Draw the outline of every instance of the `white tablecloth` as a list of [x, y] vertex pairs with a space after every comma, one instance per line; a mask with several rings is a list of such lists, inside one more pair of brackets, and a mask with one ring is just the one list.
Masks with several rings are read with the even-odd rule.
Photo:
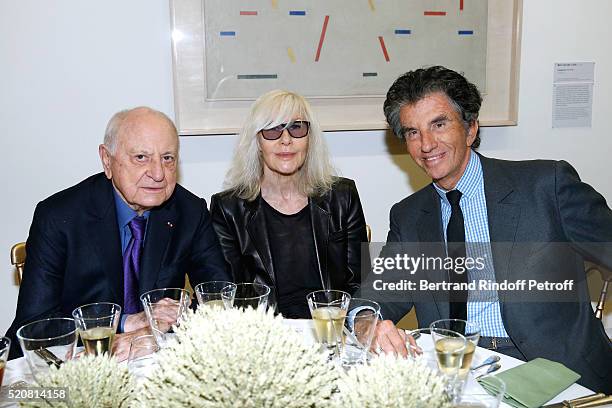
[[[24, 381], [30, 384], [35, 384], [31, 373], [24, 357], [7, 362], [2, 388], [4, 392], [7, 386], [18, 381]], [[474, 364], [477, 364], [491, 355], [495, 354], [500, 356], [501, 367], [500, 372], [522, 364], [523, 362], [508, 356], [481, 348], [477, 348], [474, 358]], [[307, 341], [314, 343], [315, 339], [314, 327], [311, 320], [285, 320], [286, 324], [302, 334]], [[590, 390], [577, 384], [571, 386], [549, 402], [550, 403], [559, 402], [587, 395], [592, 394]], [[15, 406], [7, 403], [6, 400], [0, 400], [0, 408], [5, 408]], [[467, 386], [467, 391], [471, 391], [469, 387], [480, 387], [476, 382], [469, 382]], [[507, 407], [507, 405], [503, 404], [501, 405]]]
[[[476, 365], [483, 361], [491, 355], [499, 355], [501, 367], [498, 373], [525, 363], [522, 361], [493, 351], [478, 347], [473, 358], [473, 364]], [[557, 396], [548, 402], [548, 404], [553, 403], [560, 402], [588, 395], [594, 392], [578, 384], [573, 384]], [[301, 333], [310, 341], [314, 342], [315, 336], [314, 327], [311, 320], [287, 320], [286, 323]], [[466, 393], [481, 387], [473, 380], [468, 382], [466, 389]], [[506, 407], [510, 407], [502, 402], [501, 406]], [[487, 371], [485, 369], [480, 371]]]

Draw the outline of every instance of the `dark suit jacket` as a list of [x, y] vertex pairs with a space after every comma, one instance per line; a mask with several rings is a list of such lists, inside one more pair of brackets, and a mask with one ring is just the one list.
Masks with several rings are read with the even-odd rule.
[[[15, 335], [18, 328], [26, 323], [52, 316], [71, 316], [72, 310], [83, 304], [104, 301], [123, 305], [123, 278], [121, 242], [111, 181], [102, 172], [37, 204], [27, 242], [27, 258], [18, 300], [16, 317], [7, 334], [12, 339], [11, 358], [21, 355]], [[225, 280], [229, 278], [217, 238], [212, 227], [205, 200], [198, 198], [178, 184], [170, 199], [150, 212], [141, 263], [139, 293], [162, 287], [184, 287], [186, 272], [192, 285], [209, 280]]]
[[[481, 157], [491, 243], [502, 242], [510, 244], [492, 247], [496, 281], [528, 279], [556, 281], [572, 279], [577, 283], [575, 296], [585, 300], [581, 302], [510, 302], [504, 293], [500, 293], [502, 319], [506, 330], [518, 348], [528, 360], [538, 357], [559, 361], [582, 375], [580, 383], [594, 390], [612, 392], [612, 347], [600, 321], [595, 318], [589, 301], [584, 280], [584, 259], [612, 268], [612, 213], [604, 198], [590, 186], [582, 182], [574, 169], [565, 161], [528, 161], [514, 162]], [[433, 186], [429, 185], [398, 203], [391, 208], [388, 242], [443, 242], [439, 197]], [[383, 304], [383, 316], [396, 322], [415, 305], [420, 327], [428, 327], [432, 321], [449, 317], [449, 303], [432, 295], [432, 299]], [[569, 242], [572, 250], [560, 257], [554, 246], [545, 243]], [[533, 245], [521, 245], [516, 243], [541, 243]], [[531, 248], [531, 253], [525, 253], [525, 248]]]
[[[323, 288], [342, 290], [352, 293], [360, 286], [361, 242], [367, 242], [365, 221], [357, 190], [353, 181], [345, 178], [338, 178], [330, 191], [320, 196], [310, 198], [309, 205], [318, 271]], [[213, 195], [211, 202], [211, 211], [214, 227], [218, 235], [228, 265], [236, 282], [255, 282], [262, 283], [275, 288], [275, 274], [266, 224], [260, 196], [251, 202], [238, 198], [230, 190]]]

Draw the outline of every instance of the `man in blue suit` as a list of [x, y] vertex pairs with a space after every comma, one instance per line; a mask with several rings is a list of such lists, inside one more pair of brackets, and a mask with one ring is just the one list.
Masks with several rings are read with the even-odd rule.
[[[20, 326], [36, 320], [56, 316], [70, 316], [73, 309], [81, 305], [96, 302], [114, 302], [123, 307], [120, 329], [125, 333], [117, 336], [115, 342], [115, 355], [120, 359], [126, 358], [131, 337], [148, 331], [148, 323], [139, 301], [140, 294], [153, 289], [168, 287], [184, 287], [187, 273], [192, 285], [209, 280], [231, 280], [226, 270], [222, 253], [212, 226], [206, 202], [176, 183], [179, 147], [178, 134], [173, 122], [163, 113], [144, 107], [117, 112], [110, 120], [99, 152], [104, 171], [48, 198], [37, 205], [27, 241], [27, 257], [14, 321], [7, 333], [13, 340], [11, 359], [21, 354], [14, 335]], [[127, 278], [126, 261], [132, 255], [133, 221], [139, 220], [143, 236], [138, 244], [140, 251], [132, 266], [133, 275]]]
[[[590, 186], [580, 180], [575, 170], [566, 162], [541, 160], [512, 162], [487, 158], [475, 152], [479, 144], [478, 117], [482, 99], [476, 87], [455, 71], [438, 66], [409, 72], [397, 79], [388, 92], [384, 107], [386, 119], [396, 135], [405, 141], [409, 155], [432, 179], [432, 183], [393, 206], [390, 213], [390, 227], [387, 244], [441, 246], [443, 256], [454, 258], [458, 241], [463, 242], [463, 257], [470, 243], [489, 248], [481, 277], [497, 283], [534, 280], [538, 282], [572, 282], [576, 284], [562, 297], [559, 291], [530, 294], [525, 291], [489, 290], [484, 298], [477, 290], [462, 290], [444, 294], [440, 291], [409, 292], [399, 300], [382, 302], [383, 320], [377, 327], [376, 343], [381, 351], [394, 351], [406, 356], [405, 335], [393, 325], [414, 306], [420, 327], [427, 327], [435, 320], [458, 316], [475, 323], [482, 329], [480, 345], [525, 360], [542, 357], [561, 362], [581, 375], [580, 383], [594, 390], [610, 393], [612, 389], [612, 347], [600, 321], [595, 318], [588, 297], [584, 276], [584, 259], [612, 268], [612, 213], [604, 198]], [[465, 274], [452, 269], [440, 274], [449, 283], [471, 282], [481, 279], [474, 268]]]

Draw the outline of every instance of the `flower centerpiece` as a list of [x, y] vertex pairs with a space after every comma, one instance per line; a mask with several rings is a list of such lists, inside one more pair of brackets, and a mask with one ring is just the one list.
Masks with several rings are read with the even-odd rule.
[[46, 401], [42, 400], [25, 401], [20, 404], [27, 407], [64, 407], [79, 408], [83, 407], [94, 408], [111, 408], [130, 407], [134, 399], [135, 384], [125, 365], [121, 365], [114, 359], [105, 354], [97, 356], [86, 355], [74, 360], [69, 360], [58, 368], [52, 367], [37, 380], [37, 386], [47, 389], [54, 388], [67, 388], [66, 399]]
[[444, 379], [422, 361], [383, 355], [372, 359], [368, 365], [356, 366], [347, 371], [337, 381], [338, 391], [335, 395], [333, 406], [340, 408], [368, 408], [391, 407], [414, 408], [444, 408], [451, 407], [451, 402], [446, 393]]
[[242, 310], [238, 309], [222, 310], [215, 308], [200, 308], [195, 313], [191, 312], [176, 330], [176, 340], [160, 352], [158, 357], [159, 367], [142, 385], [138, 398], [142, 406], [225, 407], [315, 407], [328, 405], [339, 373], [325, 362], [327, 357], [317, 347], [306, 343], [302, 336], [282, 323], [282, 317], [250, 309]]

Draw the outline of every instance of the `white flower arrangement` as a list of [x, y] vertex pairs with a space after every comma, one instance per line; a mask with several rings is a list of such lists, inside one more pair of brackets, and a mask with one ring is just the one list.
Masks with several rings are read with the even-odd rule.
[[333, 406], [340, 408], [376, 408], [391, 407], [414, 408], [441, 408], [452, 407], [445, 390], [444, 380], [435, 372], [421, 361], [417, 360], [397, 358], [393, 356], [380, 356], [372, 359], [368, 365], [353, 367], [337, 380], [338, 391], [335, 395]]
[[130, 406], [134, 398], [135, 383], [125, 366], [120, 366], [115, 359], [107, 357], [109, 355], [93, 356], [86, 355], [78, 359], [68, 361], [57, 368], [53, 367], [38, 379], [37, 386], [45, 388], [67, 387], [67, 400], [55, 400], [48, 402], [41, 400], [22, 402], [20, 406], [33, 407], [49, 407], [94, 408], [117, 408]]
[[142, 385], [138, 398], [141, 406], [190, 407], [284, 407], [316, 407], [329, 405], [338, 372], [326, 363], [327, 356], [315, 346], [306, 344], [302, 336], [282, 323], [282, 317], [254, 310], [200, 308], [196, 313], [191, 312], [176, 330], [176, 341], [170, 343], [169, 347], [160, 351], [158, 357], [159, 367]]

